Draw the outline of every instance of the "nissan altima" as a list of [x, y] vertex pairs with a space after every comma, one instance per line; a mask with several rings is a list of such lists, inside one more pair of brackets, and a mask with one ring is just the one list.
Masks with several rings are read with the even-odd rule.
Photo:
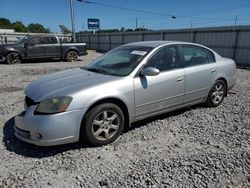
[[85, 66], [81, 68], [67, 70], [50, 74], [32, 82], [27, 88], [25, 92], [25, 110], [16, 116], [14, 128], [16, 137], [23, 141], [37, 145], [44, 146], [56, 145], [76, 142], [83, 139], [95, 146], [105, 145], [114, 141], [122, 132], [125, 126], [129, 126], [134, 122], [153, 116], [196, 104], [201, 103], [205, 103], [210, 107], [217, 107], [222, 103], [228, 92], [236, 83], [236, 66], [234, 61], [230, 59], [222, 57], [212, 50], [204, 46], [192, 43], [169, 41], [148, 41], [146, 42], [138, 42], [123, 45], [112, 50]]

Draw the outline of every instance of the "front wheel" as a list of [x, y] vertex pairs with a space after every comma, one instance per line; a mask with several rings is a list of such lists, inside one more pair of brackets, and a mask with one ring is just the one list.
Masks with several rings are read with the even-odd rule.
[[20, 64], [22, 61], [21, 56], [16, 52], [10, 52], [7, 56], [6, 60], [8, 64]]
[[226, 94], [226, 86], [224, 81], [222, 80], [217, 80], [211, 89], [207, 98], [207, 102], [206, 100], [207, 105], [211, 107], [215, 107], [219, 106], [222, 102]]
[[67, 52], [66, 56], [66, 60], [69, 62], [76, 62], [78, 59], [78, 55], [76, 51], [70, 51], [68, 52]]
[[99, 146], [108, 144], [112, 142], [120, 135], [123, 130], [124, 126], [124, 115], [122, 111], [117, 105], [110, 103], [104, 103], [106, 104], [101, 104], [97, 106], [92, 109], [86, 114], [84, 128], [84, 135], [89, 143], [95, 146]]

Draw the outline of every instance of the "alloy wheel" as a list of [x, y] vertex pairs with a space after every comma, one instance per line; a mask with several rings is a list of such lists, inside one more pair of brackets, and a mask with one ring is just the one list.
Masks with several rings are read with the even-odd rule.
[[224, 94], [224, 87], [222, 83], [218, 82], [214, 87], [214, 89], [212, 93], [212, 99], [214, 104], [218, 104], [223, 100]]
[[118, 115], [116, 112], [109, 110], [105, 110], [98, 114], [95, 118], [92, 125], [92, 133], [96, 139], [101, 140], [103, 141], [108, 140], [114, 136], [118, 130], [120, 125], [120, 120]]
[[71, 62], [74, 62], [78, 60], [78, 54], [76, 52], [72, 51], [70, 52], [69, 52], [67, 56], [67, 60]]

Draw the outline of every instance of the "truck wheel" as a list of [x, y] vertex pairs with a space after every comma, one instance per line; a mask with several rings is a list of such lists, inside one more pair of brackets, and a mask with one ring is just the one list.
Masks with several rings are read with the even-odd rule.
[[68, 52], [67, 52], [66, 56], [66, 60], [69, 62], [76, 62], [78, 59], [78, 55], [76, 51], [70, 51]]
[[117, 105], [110, 103], [105, 103], [97, 106], [92, 109], [86, 114], [84, 126], [83, 131], [83, 138], [87, 138], [86, 139], [91, 145], [98, 146], [104, 145], [108, 144], [112, 142], [120, 135], [123, 130], [124, 126], [124, 115], [122, 111]]
[[20, 64], [22, 61], [21, 56], [16, 52], [10, 52], [7, 56], [6, 60], [8, 64]]

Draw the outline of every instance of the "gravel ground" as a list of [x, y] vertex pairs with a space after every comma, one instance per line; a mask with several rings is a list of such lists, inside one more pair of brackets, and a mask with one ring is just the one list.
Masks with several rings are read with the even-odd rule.
[[0, 137], [1, 141], [0, 146], [0, 187], [132, 187], [250, 187], [250, 83], [250, 70], [237, 69], [238, 84], [228, 95], [223, 104], [216, 108], [208, 108], [203, 105], [198, 105], [162, 115], [136, 123], [130, 129], [125, 131], [114, 143], [106, 146], [93, 148], [81, 143], [52, 147], [39, 147], [23, 143], [15, 138], [13, 134], [13, 117], [23, 110], [24, 88], [33, 80], [45, 74], [64, 69], [81, 66], [100, 55], [90, 50], [89, 55], [83, 57], [76, 63], [57, 62], [27, 63], [15, 66], [0, 64], [0, 130]]

